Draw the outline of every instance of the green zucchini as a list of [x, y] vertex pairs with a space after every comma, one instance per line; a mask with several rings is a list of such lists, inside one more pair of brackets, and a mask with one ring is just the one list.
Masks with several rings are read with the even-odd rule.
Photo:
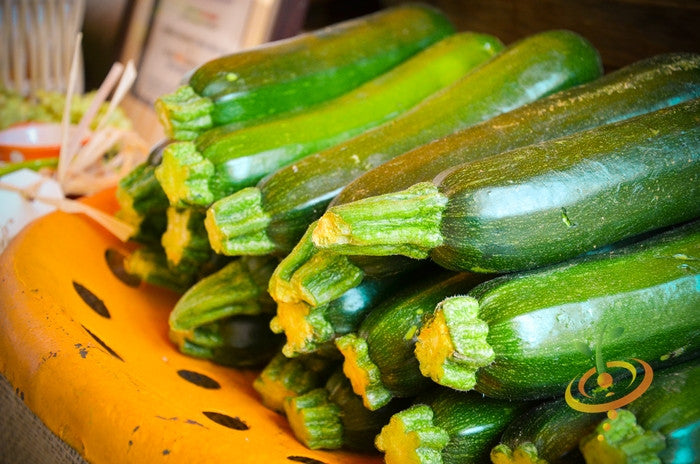
[[585, 131], [506, 152], [446, 170], [430, 182], [422, 182], [399, 192], [377, 196], [330, 208], [318, 222], [312, 236], [313, 243], [338, 253], [380, 255], [400, 254], [414, 258], [429, 258], [448, 269], [498, 273], [522, 270], [555, 263], [635, 235], [686, 221], [700, 216], [700, 154], [696, 149], [700, 142], [700, 98], [677, 105]]
[[285, 400], [284, 409], [290, 426], [296, 438], [307, 447], [313, 449], [335, 449], [346, 448], [365, 452], [374, 450], [374, 438], [388, 421], [392, 415], [405, 407], [406, 403], [396, 401], [380, 409], [373, 411], [365, 409], [360, 398], [354, 393], [348, 380], [338, 369], [329, 378], [324, 387], [312, 390], [302, 395], [289, 397]]
[[193, 273], [188, 273], [175, 271], [168, 265], [167, 258], [163, 249], [157, 246], [147, 246], [145, 245], [138, 248], [124, 258], [124, 269], [126, 273], [139, 279], [143, 282], [156, 286], [169, 289], [179, 293], [183, 293], [192, 285], [197, 281], [197, 276]]
[[179, 298], [169, 316], [170, 339], [183, 351], [188, 342], [192, 345], [206, 345], [209, 349], [215, 346], [211, 341], [211, 331], [200, 327], [208, 326], [218, 321], [237, 315], [274, 314], [275, 304], [266, 292], [266, 284], [277, 262], [273, 257], [264, 257], [245, 257], [232, 261], [217, 271], [197, 281]]
[[271, 314], [263, 312], [258, 314], [238, 314], [201, 325], [193, 330], [191, 338], [186, 339], [179, 347], [182, 353], [195, 357], [209, 360], [219, 365], [242, 368], [258, 368], [268, 363], [280, 349], [283, 339], [269, 330], [269, 325]]
[[422, 102], [404, 115], [350, 140], [300, 160], [271, 174], [260, 181], [255, 188], [246, 189], [223, 200], [208, 211], [207, 226], [211, 241], [217, 251], [227, 254], [277, 253], [286, 255], [301, 237], [305, 229], [320, 215], [331, 200], [345, 185], [364, 173], [409, 150], [531, 102], [552, 92], [597, 78], [600, 74], [599, 58], [595, 50], [580, 36], [564, 31], [550, 31], [532, 36], [512, 45], [505, 51], [456, 83]]
[[[466, 295], [445, 299], [419, 330], [415, 351], [422, 373], [440, 384], [460, 390], [476, 390], [491, 397], [531, 399], [564, 395], [568, 384], [595, 365], [601, 373], [606, 369], [603, 357], [611, 360], [642, 359], [656, 369], [700, 354], [700, 322], [696, 316], [700, 304], [700, 277], [696, 263], [700, 256], [700, 222], [697, 221], [607, 253], [595, 253], [549, 267], [501, 276], [481, 284]], [[613, 373], [625, 372], [617, 368]]]
[[432, 313], [437, 303], [449, 296], [465, 293], [484, 280], [483, 276], [465, 273], [458, 274], [442, 270], [429, 272], [421, 271], [422, 278], [407, 285], [400, 291], [374, 308], [362, 322], [356, 332], [337, 338], [335, 342], [338, 349], [344, 356], [343, 370], [351, 382], [355, 393], [361, 396], [365, 407], [371, 410], [381, 408], [394, 398], [416, 396], [433, 384], [421, 374], [417, 360], [413, 354], [417, 330], [425, 317]]
[[211, 60], [198, 68], [189, 78], [189, 83], [175, 93], [163, 96], [156, 103], [156, 110], [163, 125], [173, 139], [190, 140], [208, 128], [228, 123], [254, 121], [285, 112], [303, 109], [336, 97], [389, 70], [424, 48], [453, 33], [455, 29], [440, 11], [425, 5], [407, 5], [388, 9], [366, 16], [335, 24], [325, 28]]
[[271, 329], [276, 333], [286, 333], [286, 342], [282, 349], [286, 356], [293, 357], [304, 353], [336, 351], [333, 343], [337, 337], [352, 332], [358, 327], [365, 317], [377, 304], [390, 296], [399, 288], [411, 280], [410, 276], [389, 276], [382, 279], [367, 279], [338, 297], [320, 305], [312, 306], [305, 302], [288, 303], [284, 302], [277, 302], [277, 313], [271, 322]]
[[376, 447], [383, 452], [386, 464], [477, 464], [487, 462], [489, 451], [505, 427], [525, 408], [527, 404], [487, 398], [472, 392], [464, 393], [440, 388], [423, 397], [417, 399], [414, 405], [393, 415], [387, 425], [383, 427], [375, 442]]
[[451, 84], [500, 51], [502, 46], [499, 40], [491, 36], [466, 32], [447, 37], [380, 76], [339, 97], [301, 112], [244, 128], [226, 126], [212, 129], [192, 142], [179, 142], [165, 150], [162, 164], [155, 173], [172, 205], [208, 206], [213, 202], [246, 187], [254, 185], [265, 175], [305, 156], [337, 144], [396, 117], [413, 107], [427, 97]]
[[491, 448], [490, 457], [492, 464], [564, 464], [582, 460], [578, 447], [580, 439], [590, 433], [605, 416], [603, 413], [585, 413], [571, 408], [563, 398], [559, 398], [539, 404], [519, 416], [507, 426], [500, 438], [499, 444]]
[[170, 141], [162, 141], [152, 149], [147, 160], [138, 165], [119, 181], [116, 191], [116, 198], [120, 207], [116, 214], [117, 217], [135, 227], [135, 234], [129, 239], [143, 244], [152, 245], [159, 244], [162, 235], [165, 231], [167, 222], [166, 211], [169, 205], [168, 199], [155, 176], [155, 169], [162, 159], [162, 152]]
[[169, 266], [175, 271], [189, 273], [193, 272], [203, 264], [211, 260], [214, 254], [210, 246], [204, 223], [205, 211], [194, 208], [187, 208], [181, 209], [169, 206], [166, 211], [167, 225], [161, 237], [161, 244], [164, 250]]
[[[431, 180], [445, 168], [546, 139], [573, 133], [606, 123], [612, 122], [700, 96], [700, 54], [670, 54], [655, 57], [637, 63], [589, 83], [568, 89], [493, 118], [485, 122], [407, 152], [367, 172], [345, 187], [330, 204], [337, 205], [406, 188], [417, 182]], [[381, 275], [405, 268], [412, 264], [409, 259], [397, 256], [385, 257], [350, 256], [341, 268], [337, 263], [341, 260], [336, 256], [328, 263], [315, 262], [315, 269], [320, 273], [325, 273], [325, 267], [329, 264], [354, 276], [361, 274]], [[290, 279], [295, 268], [288, 266], [292, 261], [297, 268], [304, 264], [295, 249], [283, 265], [290, 268], [284, 272]], [[300, 285], [296, 290], [296, 294], [306, 294], [303, 283], [295, 279]], [[295, 189], [287, 195], [292, 198], [301, 187], [295, 184]], [[348, 287], [335, 286], [337, 292], [345, 291]], [[338, 281], [353, 281], [339, 278]]]
[[283, 415], [286, 398], [296, 397], [317, 388], [323, 387], [329, 376], [339, 365], [339, 360], [335, 358], [329, 358], [313, 354], [298, 356], [290, 359], [280, 352], [272, 358], [255, 379], [252, 386], [260, 396], [261, 401], [264, 406]]
[[581, 450], [588, 464], [601, 463], [605, 462], [610, 464], [631, 462], [640, 463], [689, 464], [696, 463], [700, 454], [700, 404], [698, 400], [700, 393], [700, 364], [694, 360], [655, 372], [653, 381], [647, 392], [614, 415], [604, 420], [596, 430], [581, 440]]

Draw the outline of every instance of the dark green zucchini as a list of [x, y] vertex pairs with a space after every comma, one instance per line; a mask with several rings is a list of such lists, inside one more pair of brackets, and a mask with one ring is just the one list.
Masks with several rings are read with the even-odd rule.
[[415, 258], [429, 258], [448, 269], [498, 273], [522, 270], [555, 263], [635, 235], [690, 220], [700, 215], [700, 98], [615, 123], [506, 152], [446, 170], [430, 182], [419, 183], [403, 191], [368, 198], [330, 208], [318, 222], [312, 236], [313, 243], [338, 253], [380, 255], [399, 254]]
[[338, 96], [387, 71], [421, 50], [454, 32], [454, 28], [443, 14], [432, 7], [415, 4], [386, 9], [370, 15], [335, 24], [325, 28], [211, 60], [198, 68], [189, 78], [189, 84], [172, 94], [161, 97], [156, 103], [156, 110], [163, 125], [172, 138], [180, 140], [191, 140], [204, 130], [214, 126], [235, 122], [255, 121], [273, 115], [306, 108]]
[[284, 409], [291, 428], [296, 438], [310, 449], [335, 449], [346, 448], [365, 452], [374, 450], [374, 438], [388, 421], [393, 414], [407, 406], [405, 402], [396, 401], [378, 410], [371, 411], [364, 408], [362, 401], [353, 391], [349, 381], [339, 369], [329, 377], [324, 387], [312, 390], [302, 395], [289, 397], [285, 400]]
[[365, 407], [371, 410], [381, 408], [394, 398], [416, 396], [433, 384], [421, 374], [417, 360], [413, 354], [417, 331], [423, 319], [431, 313], [439, 302], [449, 296], [465, 293], [484, 280], [482, 275], [434, 270], [426, 272], [422, 269], [420, 279], [415, 279], [413, 283], [404, 285], [403, 289], [374, 308], [355, 331], [335, 340], [337, 347], [344, 357], [343, 370], [351, 382], [355, 393], [361, 396]]
[[199, 328], [236, 315], [274, 314], [275, 308], [274, 303], [266, 292], [266, 284], [278, 260], [268, 256], [262, 257], [245, 257], [232, 261], [217, 271], [197, 281], [182, 295], [174, 307], [169, 317], [170, 338], [182, 351], [187, 342], [211, 348], [217, 343], [203, 341], [211, 339], [210, 334], [211, 330]]
[[[336, 351], [333, 343], [335, 338], [353, 331], [358, 327], [365, 317], [377, 304], [390, 296], [399, 288], [412, 281], [410, 276], [395, 277], [391, 276], [381, 279], [367, 279], [338, 297], [319, 305], [313, 306], [303, 301], [294, 303], [277, 302], [277, 315], [271, 320], [271, 329], [276, 333], [285, 333], [286, 342], [282, 349], [285, 355], [291, 357], [304, 353]], [[414, 280], [420, 277], [415, 275]]]
[[512, 402], [487, 398], [472, 392], [466, 393], [439, 388], [424, 397], [419, 397], [414, 405], [393, 415], [388, 423], [376, 438], [375, 446], [383, 452], [386, 464], [480, 464], [488, 461], [489, 451], [507, 425], [527, 407], [527, 403]]
[[[331, 204], [335, 205], [406, 188], [417, 182], [431, 180], [445, 168], [532, 143], [580, 131], [700, 96], [700, 55], [682, 54], [669, 54], [639, 62], [587, 84], [568, 89], [493, 118], [480, 124], [407, 152], [359, 177], [342, 190]], [[412, 264], [409, 259], [396, 256], [373, 257], [351, 256], [342, 268], [351, 274], [382, 275], [395, 272]], [[298, 267], [303, 266], [303, 259], [294, 256], [296, 249], [287, 260]], [[320, 273], [325, 272], [326, 263], [315, 262], [315, 269]], [[286, 273], [291, 278], [294, 268], [289, 265]], [[331, 261], [335, 268], [340, 258], [334, 257]], [[296, 293], [309, 293], [300, 287]], [[337, 292], [348, 289], [338, 287]]]
[[168, 207], [166, 212], [167, 226], [161, 237], [161, 244], [164, 250], [169, 265], [175, 272], [194, 273], [202, 264], [211, 260], [215, 253], [211, 248], [204, 225], [205, 211], [194, 208], [187, 208], [181, 209], [173, 207]]
[[156, 286], [169, 289], [179, 293], [183, 293], [197, 281], [197, 275], [193, 273], [178, 272], [174, 270], [168, 265], [167, 258], [163, 249], [158, 246], [144, 246], [138, 248], [124, 258], [124, 269], [127, 274], [137, 277], [141, 281]]
[[135, 227], [135, 233], [130, 239], [137, 242], [148, 245], [160, 244], [161, 237], [166, 229], [166, 211], [169, 205], [168, 199], [155, 176], [155, 169], [162, 159], [162, 152], [170, 142], [166, 140], [159, 143], [152, 149], [147, 160], [138, 165], [119, 181], [116, 191], [116, 197], [120, 207], [116, 214], [118, 218]]
[[280, 352], [272, 358], [255, 379], [252, 386], [259, 393], [262, 404], [268, 408], [284, 415], [284, 404], [287, 398], [298, 396], [323, 386], [328, 379], [329, 375], [339, 367], [339, 359], [320, 356], [314, 354], [298, 356], [290, 359]]
[[578, 445], [581, 438], [589, 434], [605, 416], [603, 413], [584, 413], [570, 407], [563, 398], [544, 402], [525, 412], [508, 425], [501, 436], [499, 443], [491, 449], [490, 457], [492, 464], [566, 464], [583, 461], [578, 449]]
[[384, 74], [341, 96], [303, 111], [244, 128], [224, 126], [210, 130], [192, 142], [178, 142], [164, 151], [163, 161], [155, 173], [172, 205], [206, 206], [245, 187], [253, 186], [265, 175], [308, 155], [337, 144], [394, 118], [407, 111], [429, 96], [448, 86], [500, 51], [503, 45], [493, 36], [465, 32], [448, 37], [422, 51]]
[[597, 78], [600, 74], [599, 58], [595, 50], [582, 37], [566, 31], [550, 31], [529, 37], [512, 45], [505, 51], [456, 83], [422, 102], [406, 114], [346, 142], [310, 156], [271, 174], [259, 182], [256, 187], [239, 192], [209, 210], [207, 229], [215, 249], [226, 254], [241, 254], [274, 252], [284, 254], [289, 252], [311, 222], [317, 218], [340, 189], [355, 178], [404, 152], [528, 103], [550, 93]]
[[[700, 354], [700, 321], [697, 317], [700, 300], [698, 268], [695, 264], [700, 256], [700, 222], [696, 221], [634, 244], [605, 253], [591, 254], [550, 267], [498, 277], [478, 286], [467, 295], [445, 299], [419, 330], [415, 351], [422, 373], [440, 384], [461, 390], [474, 389], [490, 397], [530, 399], [563, 395], [572, 380], [596, 366], [601, 373], [606, 365], [601, 359], [615, 360], [640, 359], [657, 369]], [[627, 372], [616, 368], [611, 375]]]
[[258, 314], [239, 314], [227, 317], [199, 326], [192, 331], [192, 336], [179, 345], [180, 352], [194, 357], [206, 359], [220, 365], [243, 368], [257, 368], [266, 364], [278, 353], [283, 340], [280, 336], [269, 331], [270, 313], [260, 313]]
[[603, 421], [595, 431], [581, 440], [581, 449], [588, 464], [607, 463], [611, 464], [633, 462], [643, 464], [657, 463], [672, 464], [692, 464], [697, 462], [700, 454], [700, 366], [697, 359], [655, 372], [651, 386], [641, 396], [611, 417]]

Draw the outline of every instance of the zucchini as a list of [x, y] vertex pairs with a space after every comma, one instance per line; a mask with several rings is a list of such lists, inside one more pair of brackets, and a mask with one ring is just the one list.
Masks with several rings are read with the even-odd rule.
[[581, 440], [581, 450], [588, 464], [601, 463], [624, 463], [628, 462], [678, 464], [690, 464], [696, 462], [700, 453], [700, 404], [697, 400], [700, 394], [700, 365], [696, 359], [689, 362], [655, 372], [653, 381], [647, 391], [623, 409], [602, 422], [596, 430]]
[[142, 281], [152, 285], [172, 290], [178, 293], [183, 293], [192, 285], [197, 281], [197, 276], [193, 273], [187, 273], [174, 271], [168, 264], [166, 255], [162, 248], [157, 246], [144, 246], [138, 248], [124, 258], [124, 269], [127, 274], [136, 277]]
[[417, 330], [425, 317], [432, 313], [437, 303], [448, 296], [465, 293], [483, 280], [483, 276], [465, 273], [457, 274], [446, 271], [431, 272], [427, 274], [421, 270], [422, 278], [409, 285], [405, 285], [404, 289], [381, 303], [373, 309], [360, 325], [356, 332], [337, 338], [335, 342], [338, 349], [344, 356], [343, 370], [351, 382], [355, 393], [361, 396], [365, 407], [371, 410], [381, 408], [394, 398], [416, 396], [433, 384], [421, 374], [417, 360], [413, 354]]
[[130, 239], [137, 242], [148, 245], [160, 244], [161, 235], [165, 232], [167, 223], [166, 212], [169, 205], [168, 199], [155, 176], [155, 169], [162, 159], [162, 152], [170, 141], [161, 141], [152, 149], [147, 160], [135, 167], [119, 181], [116, 191], [116, 199], [120, 207], [115, 216], [135, 227], [135, 233]]
[[210, 246], [204, 223], [205, 211], [193, 208], [187, 208], [181, 209], [169, 206], [166, 211], [167, 225], [161, 237], [161, 244], [164, 250], [168, 264], [175, 271], [189, 273], [193, 272], [203, 264], [211, 260], [214, 254]]
[[[657, 369], [700, 354], [700, 322], [696, 316], [700, 304], [700, 275], [695, 263], [700, 255], [700, 222], [697, 221], [607, 253], [595, 253], [549, 267], [501, 276], [479, 285], [466, 295], [449, 298], [440, 303], [431, 317], [425, 321], [418, 333], [415, 351], [422, 373], [440, 384], [460, 390], [474, 389], [490, 397], [528, 399], [561, 396], [575, 377], [582, 375], [591, 367], [593, 350], [599, 372], [606, 370], [600, 354], [611, 360], [640, 359]], [[624, 369], [615, 369], [612, 373], [619, 374]]]
[[260, 396], [261, 401], [264, 406], [283, 415], [286, 398], [296, 397], [317, 388], [323, 387], [331, 372], [335, 371], [339, 364], [338, 358], [329, 358], [313, 354], [300, 356], [293, 358], [288, 358], [281, 352], [276, 354], [262, 370], [253, 382], [253, 387]]
[[277, 315], [271, 320], [271, 329], [276, 333], [286, 333], [286, 342], [281, 351], [287, 356], [293, 357], [303, 353], [321, 352], [326, 353], [330, 351], [335, 352], [334, 340], [339, 336], [352, 332], [358, 327], [365, 317], [377, 304], [390, 296], [410, 279], [409, 275], [401, 278], [390, 276], [382, 279], [367, 279], [338, 297], [320, 305], [312, 306], [305, 302], [288, 303], [284, 302], [277, 302]]
[[465, 32], [448, 37], [433, 45], [382, 75], [339, 97], [301, 112], [242, 128], [225, 126], [213, 129], [199, 137], [193, 142], [178, 142], [164, 151], [163, 161], [156, 171], [156, 175], [172, 205], [208, 206], [213, 202], [246, 187], [254, 185], [265, 175], [305, 156], [339, 143], [400, 115], [430, 95], [451, 84], [502, 49], [501, 42], [491, 36]]
[[[431, 180], [445, 168], [546, 139], [573, 133], [606, 123], [627, 118], [678, 102], [698, 97], [700, 93], [700, 54], [668, 54], [641, 61], [589, 83], [562, 91], [469, 128], [407, 152], [367, 172], [345, 187], [330, 204], [337, 205], [372, 196], [400, 190], [418, 182]], [[396, 256], [373, 257], [351, 256], [340, 268], [336, 263], [342, 259], [336, 256], [328, 263], [315, 262], [315, 270], [324, 274], [326, 265], [330, 264], [353, 275], [393, 273], [414, 263]], [[295, 267], [303, 266], [303, 260], [295, 249], [283, 265], [288, 268], [284, 273], [290, 280]], [[298, 278], [299, 285], [297, 289], [289, 288], [287, 293], [307, 294]], [[299, 186], [287, 196], [293, 198]], [[337, 293], [348, 289], [338, 287]]]
[[212, 331], [201, 327], [208, 327], [217, 321], [238, 315], [274, 314], [275, 304], [266, 292], [266, 283], [277, 262], [273, 257], [244, 257], [230, 262], [217, 271], [199, 280], [189, 288], [178, 300], [169, 316], [170, 339], [183, 351], [186, 344], [207, 346], [211, 348], [215, 346], [212, 341], [206, 342], [202, 340], [210, 340]]
[[290, 426], [296, 438], [307, 447], [313, 449], [335, 449], [346, 448], [365, 452], [374, 450], [373, 439], [393, 414], [407, 406], [404, 402], [394, 402], [380, 409], [373, 411], [365, 409], [360, 398], [354, 393], [348, 380], [338, 369], [329, 378], [324, 387], [312, 390], [302, 395], [289, 397], [285, 400], [284, 409]]
[[311, 238], [315, 245], [328, 248], [337, 253], [381, 255], [399, 254], [415, 258], [429, 258], [447, 269], [495, 273], [517, 271], [555, 263], [635, 235], [680, 223], [700, 216], [700, 108], [700, 98], [586, 131], [513, 150], [446, 170], [430, 182], [422, 182], [399, 192], [377, 196], [330, 208], [318, 222]]
[[181, 352], [194, 357], [206, 359], [220, 365], [241, 368], [258, 368], [268, 363], [280, 349], [282, 338], [269, 330], [270, 313], [261, 313], [257, 314], [239, 314], [223, 318], [210, 323], [204, 324], [194, 329], [192, 337], [185, 340], [179, 347]]
[[507, 426], [500, 438], [499, 444], [493, 447], [490, 452], [490, 459], [493, 464], [563, 464], [582, 460], [578, 447], [580, 439], [590, 433], [605, 416], [601, 413], [586, 413], [578, 411], [570, 407], [563, 398], [559, 398], [539, 404], [519, 416]]
[[600, 74], [599, 58], [596, 51], [581, 37], [566, 31], [548, 31], [525, 39], [515, 44], [456, 83], [422, 102], [404, 115], [350, 140], [300, 160], [269, 175], [260, 181], [256, 187], [241, 191], [209, 209], [207, 228], [212, 244], [218, 252], [227, 254], [288, 253], [311, 222], [318, 218], [330, 201], [345, 185], [364, 173], [409, 150], [528, 103], [552, 92], [597, 78]]
[[188, 85], [158, 99], [155, 106], [160, 120], [171, 138], [190, 141], [205, 129], [228, 123], [254, 121], [285, 112], [303, 109], [336, 97], [387, 71], [424, 48], [454, 33], [454, 28], [443, 14], [434, 8], [423, 5], [408, 5], [383, 10], [373, 14], [332, 25], [322, 29], [211, 60], [196, 69], [189, 79]]
[[474, 464], [488, 462], [488, 452], [505, 427], [526, 407], [527, 403], [522, 403], [486, 398], [473, 392], [465, 393], [439, 388], [416, 400], [416, 404], [392, 416], [388, 424], [384, 426], [375, 441], [376, 447], [383, 452], [386, 464]]

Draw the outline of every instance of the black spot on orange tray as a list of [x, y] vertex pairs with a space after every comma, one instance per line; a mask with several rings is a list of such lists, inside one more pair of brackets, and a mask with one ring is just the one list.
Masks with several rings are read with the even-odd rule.
[[106, 318], [110, 318], [111, 316], [107, 308], [102, 300], [84, 286], [74, 281], [73, 282], [73, 287], [84, 302], [99, 315]]
[[87, 357], [88, 352], [87, 348], [83, 347], [82, 344], [79, 343], [74, 345], [79, 351], [80, 356], [84, 359]]
[[118, 354], [101, 339], [96, 335], [88, 329], [85, 326], [81, 325], [86, 332], [101, 346], [110, 354], [124, 363], [124, 359]]
[[170, 450], [166, 449], [165, 448], [162, 452], [163, 455], [167, 455], [170, 454]]
[[177, 371], [177, 374], [182, 378], [194, 384], [203, 388], [210, 389], [220, 389], [221, 385], [217, 381], [206, 375], [193, 371], [182, 369]]
[[125, 255], [116, 249], [108, 248], [105, 252], [105, 259], [109, 269], [120, 281], [131, 287], [137, 287], [140, 285], [141, 281], [139, 277], [127, 272], [124, 266]]
[[302, 456], [288, 456], [287, 459], [291, 461], [304, 463], [305, 464], [326, 464], [322, 461], [311, 458]]
[[243, 421], [237, 417], [232, 417], [228, 415], [220, 413], [208, 411], [204, 411], [203, 413], [206, 417], [220, 425], [236, 430], [248, 430], [249, 426]]

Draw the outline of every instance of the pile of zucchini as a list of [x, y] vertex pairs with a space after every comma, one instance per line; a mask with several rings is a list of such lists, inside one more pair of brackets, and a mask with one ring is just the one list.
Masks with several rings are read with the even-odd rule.
[[[585, 38], [566, 30], [545, 31], [506, 46], [491, 35], [456, 31], [440, 10], [412, 3], [206, 62], [189, 76], [188, 84], [158, 100], [156, 109], [169, 137], [118, 185], [119, 217], [136, 227], [132, 240], [142, 245], [124, 261], [126, 271], [146, 282], [182, 293], [170, 316], [170, 338], [181, 352], [231, 367], [260, 369], [254, 385], [264, 405], [286, 417], [295, 436], [309, 448], [379, 450], [388, 464], [493, 463], [692, 463], [700, 461], [700, 95], [700, 54], [678, 53], [654, 56], [604, 75], [598, 53]], [[639, 390], [633, 401], [614, 401]]]

